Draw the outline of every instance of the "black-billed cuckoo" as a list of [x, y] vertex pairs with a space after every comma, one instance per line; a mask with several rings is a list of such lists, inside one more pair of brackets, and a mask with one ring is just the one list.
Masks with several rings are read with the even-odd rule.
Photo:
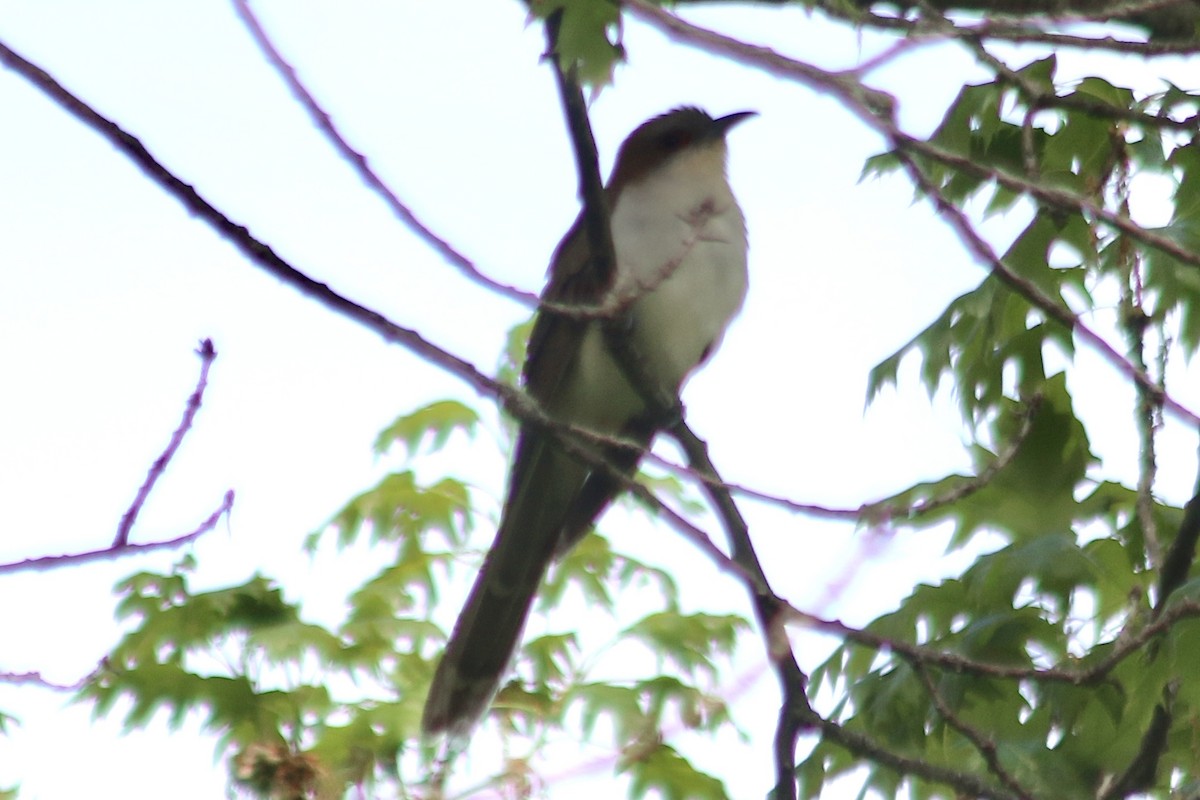
[[[699, 108], [678, 108], [642, 124], [622, 143], [605, 189], [617, 267], [607, 280], [595, 274], [582, 213], [554, 252], [543, 302], [552, 305], [610, 309], [627, 324], [629, 350], [640, 362], [640, 375], [676, 396], [687, 376], [712, 353], [744, 300], [747, 287], [747, 242], [744, 218], [726, 178], [726, 132], [754, 112], [741, 112], [714, 119]], [[498, 531], [437, 669], [424, 709], [423, 730], [465, 735], [487, 707], [511, 661], [537, 589], [552, 559], [579, 541], [620, 489], [620, 481], [568, 454], [553, 433], [522, 424]], [[648, 445], [658, 425], [608, 344], [601, 319], [541, 309], [530, 338], [524, 373], [525, 388], [550, 417], [594, 432]], [[611, 446], [603, 451], [609, 463], [631, 474], [642, 451]]]

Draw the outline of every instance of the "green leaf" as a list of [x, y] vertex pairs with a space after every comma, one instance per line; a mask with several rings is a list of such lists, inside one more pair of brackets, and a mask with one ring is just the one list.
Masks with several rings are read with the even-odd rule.
[[540, 636], [524, 644], [522, 648], [522, 655], [524, 662], [530, 665], [535, 683], [561, 685], [570, 672], [569, 668], [574, 664], [578, 650], [576, 634], [571, 633]]
[[637, 687], [647, 698], [649, 716], [661, 725], [667, 708], [673, 708], [678, 719], [687, 729], [714, 731], [721, 725], [729, 721], [728, 709], [720, 698], [687, 684], [675, 677], [661, 675], [638, 683]]
[[498, 379], [510, 386], [518, 386], [523, 366], [525, 362], [528, 340], [534, 326], [536, 314], [525, 321], [512, 327], [507, 333], [505, 346], [501, 354], [497, 372]]
[[635, 798], [643, 797], [653, 790], [667, 800], [724, 800], [727, 796], [722, 782], [716, 778], [699, 770], [673, 748], [665, 744], [660, 743], [652, 746], [627, 748], [624, 754], [621, 770], [631, 777], [630, 794]]
[[603, 609], [611, 609], [615, 606], [612, 588], [624, 589], [639, 586], [652, 586], [658, 590], [669, 607], [674, 607], [677, 599], [677, 588], [669, 572], [614, 551], [608, 538], [592, 532], [561, 559], [549, 572], [539, 593], [539, 607], [550, 608], [560, 604], [565, 593], [571, 587], [579, 588], [590, 605]]
[[731, 653], [739, 632], [750, 628], [745, 619], [735, 615], [715, 615], [700, 613], [686, 615], [673, 611], [665, 611], [648, 615], [626, 629], [624, 635], [644, 642], [659, 658], [669, 660], [687, 673], [699, 671], [715, 676], [717, 670], [713, 658]]
[[422, 442], [427, 438], [431, 439], [430, 451], [442, 449], [454, 432], [461, 431], [472, 437], [480, 419], [476, 411], [458, 401], [441, 400], [400, 416], [379, 434], [374, 444], [376, 454], [384, 454], [397, 442], [404, 445], [410, 458], [416, 455]]
[[1047, 93], [1051, 94], [1055, 93], [1054, 79], [1057, 68], [1057, 57], [1053, 54], [1044, 58], [1034, 61], [1022, 68], [1016, 70], [1017, 74], [1027, 82]]
[[582, 730], [586, 736], [592, 735], [596, 724], [602, 716], [608, 718], [614, 729], [617, 741], [626, 742], [635, 740], [652, 727], [648, 716], [642, 706], [640, 691], [634, 687], [597, 683], [579, 684], [571, 690], [570, 699], [582, 704]]
[[1124, 110], [1135, 106], [1134, 94], [1128, 89], [1115, 86], [1104, 78], [1092, 76], [1081, 79], [1072, 95], [1093, 98], [1115, 109]]
[[582, 84], [601, 88], [611, 81], [616, 64], [624, 59], [624, 49], [620, 42], [620, 8], [614, 0], [533, 0], [530, 5], [532, 12], [544, 20], [556, 12], [561, 12], [556, 51], [564, 67], [575, 66]]
[[[1054, 322], [1043, 323], [1026, 300], [1003, 285], [996, 276], [990, 275], [976, 289], [955, 299], [939, 318], [901, 348], [873, 368], [868, 376], [868, 405], [886, 385], [894, 385], [902, 358], [913, 352], [922, 357], [921, 378], [931, 396], [946, 377], [951, 380], [966, 422], [971, 423], [1002, 408], [1006, 394], [1015, 388], [1020, 396], [1032, 396], [1045, 379], [1043, 357], [1048, 345], [1053, 344], [1059, 352], [1072, 352], [1071, 332]], [[1067, 270], [1049, 270], [1045, 259], [1052, 223], [1035, 220], [1016, 244], [1012, 254], [1022, 269], [1040, 282], [1055, 285], [1069, 279]], [[1010, 370], [1016, 378], [1016, 386], [1011, 386]]]
[[[1087, 468], [1095, 462], [1084, 427], [1074, 414], [1064, 375], [1060, 374], [1047, 379], [1044, 385], [1042, 399], [1029, 424], [1029, 430], [1012, 459], [981, 488], [933, 515], [931, 519], [944, 514], [956, 519], [958, 526], [954, 543], [961, 543], [977, 532], [988, 529], [1005, 531], [1020, 539], [1070, 531], [1079, 510], [1075, 495], [1076, 488], [1085, 477]], [[1025, 423], [1018, 413], [999, 416], [993, 424], [994, 437], [1000, 442], [1014, 441], [1018, 428]]]
[[461, 482], [449, 477], [427, 487], [418, 483], [414, 472], [406, 470], [387, 475], [374, 487], [355, 497], [331, 519], [328, 525], [337, 531], [339, 543], [346, 547], [367, 529], [375, 541], [398, 541], [406, 548], [419, 548], [423, 533], [440, 532], [450, 543], [458, 542], [469, 529], [471, 519], [468, 488]]

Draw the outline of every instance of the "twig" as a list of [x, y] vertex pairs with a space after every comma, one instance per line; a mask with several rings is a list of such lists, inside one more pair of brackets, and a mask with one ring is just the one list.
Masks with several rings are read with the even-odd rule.
[[70, 685], [57, 683], [44, 678], [39, 671], [16, 673], [0, 672], [0, 683], [5, 683], [15, 685], [31, 684], [45, 688], [63, 691], [70, 691], [79, 687], [83, 683]]
[[905, 509], [892, 507], [882, 500], [864, 507], [862, 513], [866, 518], [881, 513], [886, 521], [902, 516], [913, 519], [962, 500], [986, 486], [993, 477], [1013, 461], [1031, 431], [1043, 399], [1042, 393], [1036, 393], [1027, 400], [1021, 412], [1021, 426], [1003, 451], [974, 476], [944, 493], [920, 500]]
[[182, 420], [172, 436], [165, 450], [153, 463], [145, 480], [137, 492], [131, 505], [122, 517], [111, 548], [121, 548], [128, 544], [128, 537], [140, 511], [157, 481], [164, 473], [187, 433], [191, 428], [202, 401], [207, 384], [209, 370], [216, 356], [216, 352], [210, 339], [205, 338], [195, 352], [200, 356], [201, 366], [200, 375], [196, 387], [187, 400]]
[[984, 759], [990, 771], [999, 779], [1002, 784], [1022, 800], [1032, 800], [1033, 794], [1021, 784], [1000, 762], [996, 745], [993, 740], [960, 718], [949, 706], [937, 687], [927, 666], [919, 661], [910, 661], [911, 665], [925, 687], [936, 709], [950, 727], [958, 732], [971, 743]]
[[[793, 512], [815, 517], [851, 521], [869, 520], [876, 523], [885, 523], [897, 520], [911, 520], [963, 499], [986, 486], [995, 475], [1013, 460], [1032, 428], [1032, 422], [1041, 398], [1040, 394], [1031, 397], [1022, 412], [1022, 425], [1004, 450], [974, 476], [964, 479], [962, 483], [943, 493], [920, 499], [909, 505], [902, 505], [888, 499], [869, 500], [855, 507], [838, 507], [799, 501], [780, 495], [770, 493], [735, 482], [718, 479], [687, 466], [673, 462], [652, 451], [646, 454], [647, 460], [677, 476], [688, 478], [712, 487], [725, 490], [738, 495], [772, 504]], [[635, 446], [630, 442], [614, 438], [608, 443], [612, 446]]]
[[107, 667], [107, 660], [102, 660], [90, 673], [70, 684], [62, 684], [43, 677], [40, 671], [33, 671], [17, 673], [0, 672], [0, 683], [6, 683], [16, 685], [30, 684], [57, 691], [77, 691], [81, 689]]
[[807, 677], [799, 667], [784, 628], [790, 606], [774, 593], [758, 559], [745, 521], [727, 489], [722, 486], [716, 469], [709, 458], [706, 444], [696, 436], [681, 417], [669, 430], [684, 450], [693, 469], [716, 480], [715, 484], [706, 480], [703, 484], [711, 502], [723, 520], [734, 561], [744, 568], [746, 588], [750, 592], [769, 657], [780, 686], [782, 700], [774, 741], [776, 782], [772, 798], [796, 798], [794, 762], [797, 743], [802, 731], [812, 728], [819, 716], [811, 706], [806, 693]]
[[214, 528], [221, 517], [232, 510], [234, 499], [234, 490], [228, 490], [225, 495], [221, 505], [191, 532], [169, 540], [136, 544], [115, 544], [102, 549], [79, 553], [37, 557], [13, 563], [0, 564], [0, 574], [25, 570], [47, 570], [70, 564], [76, 564], [137, 554], [158, 550], [175, 548], [188, 544]]
[[1077, 334], [1120, 372], [1144, 388], [1175, 415], [1194, 425], [1200, 425], [1200, 416], [1158, 388], [1153, 379], [1123, 356], [1107, 341], [1079, 319], [1005, 264], [960, 210], [948, 202], [914, 162], [913, 154], [923, 156], [977, 177], [993, 180], [1008, 189], [1023, 193], [1052, 206], [1074, 212], [1088, 212], [1099, 221], [1189, 265], [1200, 267], [1200, 255], [1159, 234], [1153, 233], [1079, 195], [981, 165], [967, 157], [952, 153], [903, 132], [896, 123], [894, 97], [860, 83], [852, 72], [831, 72], [687, 22], [643, 0], [625, 0], [626, 10], [671, 37], [812, 88], [842, 101], [853, 113], [886, 138], [903, 162], [915, 184], [935, 205], [973, 254], [1003, 281], [1051, 318]]
[[[1034, 13], [1027, 13], [1030, 4], [1015, 4], [1007, 12], [993, 3], [966, 4], [961, 6], [962, 10], [983, 12], [988, 18], [982, 22], [961, 28], [975, 31], [982, 37], [1018, 43], [1039, 43], [1061, 48], [1066, 47], [1131, 54], [1147, 57], [1171, 54], [1191, 54], [1200, 49], [1192, 37], [1190, 27], [1181, 30], [1178, 25], [1168, 26], [1170, 30], [1158, 28], [1148, 16], [1165, 7], [1182, 4], [1177, 0], [1152, 0], [1145, 2], [1089, 3], [1086, 14], [1064, 10], [1048, 14], [1038, 8]], [[819, 2], [818, 7], [834, 19], [850, 22], [856, 26], [918, 34], [924, 31], [929, 24], [925, 16], [913, 19], [897, 16], [886, 16], [869, 11], [868, 3]], [[1110, 36], [1095, 37], [1047, 32], [1044, 28], [1074, 24], [1111, 22], [1115, 20], [1140, 25], [1152, 35], [1148, 41], [1116, 39]], [[1154, 34], [1174, 34], [1174, 41]]]
[[496, 280], [483, 273], [473, 262], [421, 221], [416, 215], [372, 169], [365, 155], [351, 147], [338, 129], [331, 116], [316, 100], [299, 78], [295, 70], [280, 53], [250, 7], [248, 0], [233, 0], [234, 8], [269, 64], [279, 73], [293, 94], [309, 114], [318, 128], [328, 139], [340, 155], [353, 166], [363, 182], [380, 196], [396, 216], [414, 233], [444, 259], [472, 280], [505, 296], [530, 306], [537, 305], [537, 295]]
[[[427, 340], [415, 330], [398, 325], [377, 312], [353, 301], [299, 270], [212, 205], [193, 188], [157, 161], [139, 140], [64, 88], [49, 74], [0, 42], [0, 62], [30, 82], [67, 112], [93, 130], [136, 164], [150, 179], [238, 249], [253, 264], [327, 308], [454, 375], [482, 395], [494, 398], [511, 414], [521, 420], [556, 435], [568, 453], [595, 468], [607, 471], [637, 496], [664, 515], [669, 524], [696, 543], [722, 567], [740, 576], [740, 568], [717, 548], [703, 531], [690, 523], [594, 450], [623, 440], [551, 419], [529, 395], [481, 372], [469, 362]], [[61, 558], [96, 558], [109, 552], [105, 550]], [[157, 545], [128, 546], [132, 548]]]
[[[1137, 385], [1136, 390], [1137, 401], [1133, 419], [1139, 436], [1138, 475], [1135, 510], [1142, 534], [1147, 565], [1151, 570], [1161, 567], [1163, 560], [1163, 550], [1154, 513], [1154, 486], [1157, 474], [1156, 451], [1156, 436], [1160, 413], [1160, 407], [1143, 387]], [[1131, 248], [1122, 248], [1119, 257], [1126, 267], [1126, 276], [1122, 286], [1120, 325], [1126, 334], [1132, 361], [1141, 369], [1149, 374], [1145, 353], [1146, 346], [1145, 335], [1151, 321], [1144, 308], [1140, 284], [1140, 264], [1136, 253], [1130, 252]], [[1160, 373], [1159, 385], [1164, 387], [1165, 370]]]
[[497, 280], [484, 273], [474, 262], [426, 225], [383, 179], [371, 168], [367, 157], [348, 143], [329, 114], [301, 81], [296, 71], [278, 50], [250, 8], [248, 0], [233, 0], [235, 9], [268, 62], [280, 75], [288, 87], [335, 149], [354, 169], [364, 183], [381, 197], [392, 212], [406, 227], [449, 263], [473, 281], [526, 306], [549, 310], [566, 317], [582, 319], [606, 319], [621, 311], [626, 299], [615, 295], [599, 307], [552, 302], [539, 298], [537, 294]]
[[[701, 442], [683, 422], [680, 402], [649, 375], [621, 319], [604, 322], [606, 342], [632, 385], [638, 391], [654, 419], [676, 419], [670, 430], [686, 452], [690, 469], [715, 481], [703, 484], [724, 523], [731, 545], [733, 562], [737, 564], [753, 601], [766, 644], [780, 681], [783, 698], [775, 739], [776, 783], [772, 795], [777, 800], [796, 798], [795, 749], [801, 728], [810, 726], [808, 719], [813, 713], [805, 694], [806, 679], [795, 660], [779, 621], [785, 604], [771, 590], [748, 535], [748, 529], [728, 490], [724, 487]], [[608, 209], [599, 170], [597, 153], [584, 98], [574, 70], [552, 58], [560, 96], [575, 152], [591, 258], [588, 268], [599, 271], [601, 285], [612, 285], [616, 264]], [[547, 20], [548, 50], [552, 54], [556, 51], [557, 17]]]
[[1020, 800], [1016, 795], [1001, 789], [973, 774], [944, 767], [923, 759], [904, 756], [886, 748], [870, 737], [862, 733], [850, 730], [833, 721], [821, 717], [814, 712], [811, 721], [819, 730], [823, 738], [839, 745], [854, 754], [862, 756], [904, 775], [913, 775], [953, 787], [959, 791], [958, 796], [992, 800]]
[[976, 661], [954, 653], [877, 635], [865, 630], [851, 627], [837, 620], [826, 619], [789, 607], [788, 612], [791, 619], [816, 630], [822, 631], [875, 650], [892, 651], [909, 660], [914, 660], [956, 673], [972, 673], [991, 677], [1086, 686], [1098, 683], [1106, 678], [1122, 661], [1165, 632], [1181, 620], [1200, 617], [1200, 601], [1182, 599], [1135, 633], [1116, 640], [1107, 656], [1088, 668], [1064, 667], [1037, 668], [1013, 666]]

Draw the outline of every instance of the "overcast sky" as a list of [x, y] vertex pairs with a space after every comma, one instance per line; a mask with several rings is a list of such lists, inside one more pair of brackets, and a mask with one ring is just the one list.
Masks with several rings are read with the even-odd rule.
[[[372, 438], [397, 414], [444, 396], [486, 405], [470, 388], [262, 274], [108, 146], [10, 72], [0, 72], [0, 486], [0, 562], [104, 547], [173, 428], [197, 376], [196, 343], [211, 336], [219, 353], [197, 426], [142, 514], [133, 540], [167, 539], [191, 529], [235, 489], [235, 515], [195, 547], [198, 587], [222, 586], [261, 572], [279, 580], [319, 620], [336, 620], [343, 586], [380, 566], [310, 561], [299, 552], [302, 539], [390, 466], [371, 455]], [[679, 104], [698, 104], [717, 115], [751, 108], [762, 114], [730, 135], [731, 179], [750, 223], [751, 295], [718, 356], [686, 389], [689, 417], [727, 479], [804, 501], [847, 507], [967, 467], [961, 426], [945, 398], [932, 404], [912, 377], [864, 414], [866, 373], [984, 275], [901, 179], [858, 181], [864, 160], [883, 145], [833, 100], [671, 43], [639, 24], [628, 25], [624, 37], [630, 60], [591, 107], [605, 170], [622, 138], [642, 120]], [[465, 280], [405, 230], [335, 155], [260, 56], [229, 4], [4, 0], [0, 38], [131, 132], [181, 178], [303, 271], [492, 372], [508, 329], [529, 311]], [[551, 250], [577, 212], [573, 165], [539, 31], [517, 3], [410, 2], [257, 2], [264, 26], [352, 142], [425, 221], [498, 280], [537, 292]], [[60, 693], [0, 685], [0, 708], [21, 720], [0, 743], [0, 788], [20, 781], [28, 798], [82, 798], [119, 781], [122, 798], [212, 798], [224, 792], [224, 772], [193, 721], [171, 734], [164, 721], [122, 738], [118, 718], [95, 721]], [[747, 502], [752, 531], [778, 593], [802, 609], [862, 622], [897, 603], [914, 585], [963, 567], [964, 553], [942, 557], [945, 535], [870, 536]], [[63, 684], [78, 680], [119, 637], [111, 586], [137, 569], [168, 569], [177, 552], [0, 579], [0, 672], [36, 671]], [[878, 49], [877, 39], [830, 26], [800, 11], [696, 8], [694, 20], [829, 67], [849, 67]], [[964, 81], [984, 77], [965, 55], [932, 46], [880, 72], [873, 82], [900, 97], [902, 124], [927, 134]], [[748, 613], [739, 587], [669, 531], [615, 540], [613, 544], [674, 567], [687, 605]], [[767, 675], [733, 709], [753, 739], [731, 744], [748, 767], [730, 780], [735, 797], [764, 794], [774, 687]], [[481, 508], [494, 512], [505, 469], [495, 446], [460, 444], [465, 457], [428, 465], [474, 481]], [[1194, 441], [1182, 436], [1166, 449], [1163, 496], [1181, 502], [1194, 475]], [[1097, 447], [1119, 478], [1133, 473], [1123, 418]], [[1097, 397], [1128, 396], [1102, 367], [1093, 370]], [[1085, 75], [1090, 63], [1067, 56], [1064, 72]], [[550, 796], [582, 796], [566, 782]], [[992, 223], [996, 232], [1016, 229], [1018, 219]], [[604, 771], [591, 786], [612, 786]]]

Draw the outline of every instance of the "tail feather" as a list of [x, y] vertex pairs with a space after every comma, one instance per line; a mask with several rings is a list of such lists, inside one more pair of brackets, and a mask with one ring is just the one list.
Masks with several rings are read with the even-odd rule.
[[525, 430], [520, 438], [504, 515], [494, 541], [452, 633], [430, 689], [421, 723], [425, 733], [465, 733], [486, 710], [513, 656], [538, 587], [555, 552], [567, 517], [587, 477], [587, 468], [566, 454], [548, 434]]

